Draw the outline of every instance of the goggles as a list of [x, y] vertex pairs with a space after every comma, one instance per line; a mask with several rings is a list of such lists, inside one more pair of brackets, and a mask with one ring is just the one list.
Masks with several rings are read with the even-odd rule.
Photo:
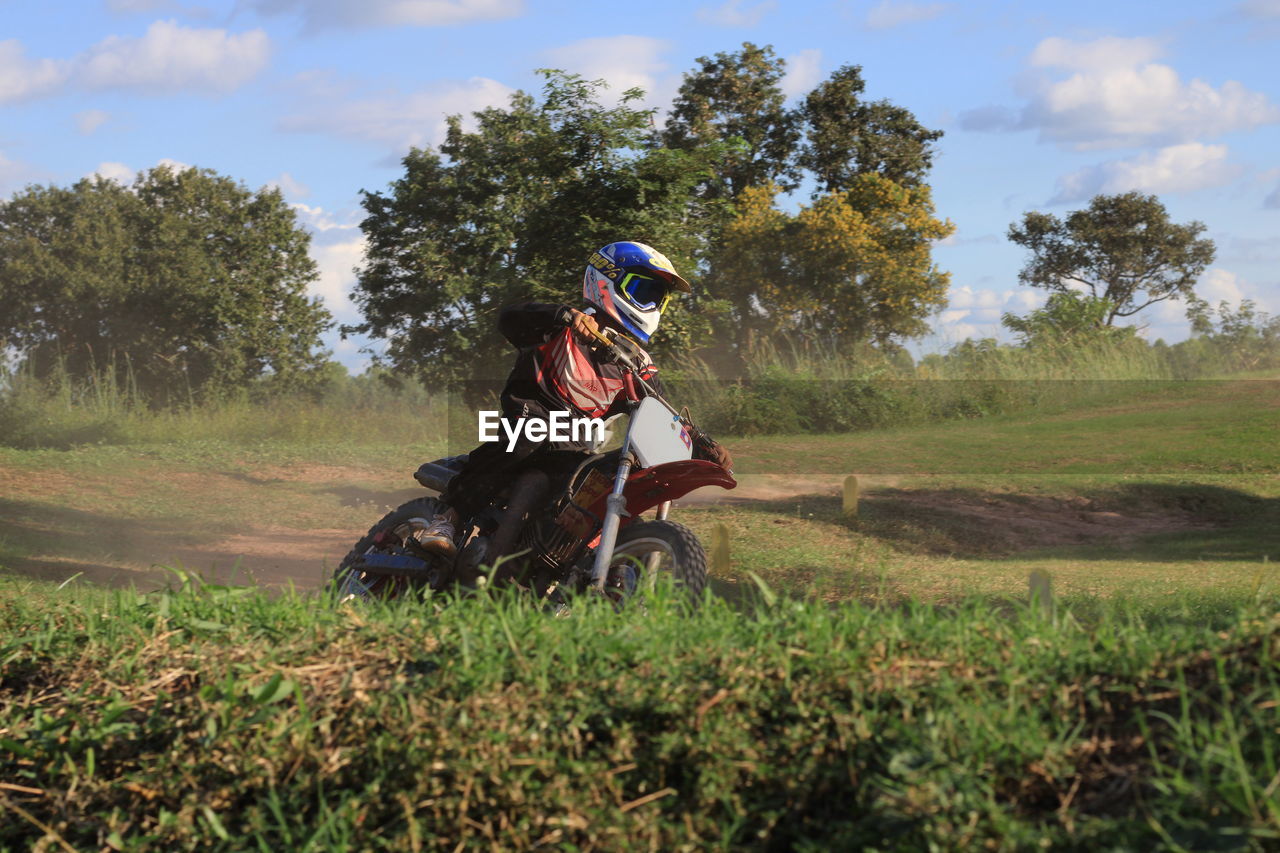
[[632, 272], [626, 274], [617, 288], [635, 308], [643, 311], [664, 311], [671, 298], [670, 284], [664, 280]]

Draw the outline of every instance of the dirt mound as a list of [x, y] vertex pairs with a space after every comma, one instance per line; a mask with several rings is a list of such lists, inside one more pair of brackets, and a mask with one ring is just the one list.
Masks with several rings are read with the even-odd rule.
[[920, 528], [927, 528], [935, 535], [920, 538], [925, 550], [937, 552], [1011, 553], [1037, 548], [1084, 545], [1095, 543], [1120, 544], [1159, 534], [1216, 527], [1216, 522], [1191, 509], [1136, 501], [1125, 503], [1119, 495], [1107, 501], [1082, 497], [1051, 497], [969, 490], [907, 490], [891, 489], [868, 496], [864, 503], [877, 526], [905, 525], [918, 534]]

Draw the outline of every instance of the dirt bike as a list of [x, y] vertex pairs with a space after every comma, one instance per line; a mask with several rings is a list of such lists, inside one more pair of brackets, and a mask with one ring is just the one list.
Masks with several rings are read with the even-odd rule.
[[[703, 486], [736, 487], [732, 472], [713, 462], [693, 458], [694, 448], [711, 441], [638, 375], [645, 357], [627, 338], [607, 330], [594, 335], [624, 372], [625, 412], [607, 419], [604, 431], [565, 482], [557, 482], [531, 458], [483, 512], [463, 522], [456, 556], [446, 557], [420, 548], [416, 535], [427, 527], [442, 505], [432, 496], [412, 500], [386, 515], [358, 542], [333, 574], [338, 600], [397, 596], [411, 591], [474, 588], [493, 579], [517, 585], [564, 603], [572, 594], [601, 593], [620, 603], [652, 587], [658, 577], [667, 574], [695, 604], [708, 583], [706, 551], [690, 529], [669, 519], [671, 502]], [[423, 486], [441, 493], [468, 458], [462, 455], [424, 463], [413, 476]], [[602, 453], [618, 418], [628, 417], [620, 448]], [[656, 510], [653, 520], [641, 520], [641, 513]]]

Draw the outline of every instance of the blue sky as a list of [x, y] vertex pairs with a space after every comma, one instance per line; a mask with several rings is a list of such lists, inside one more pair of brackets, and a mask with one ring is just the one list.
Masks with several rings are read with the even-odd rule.
[[[361, 254], [359, 191], [382, 189], [401, 174], [399, 159], [410, 146], [437, 143], [446, 115], [504, 103], [512, 90], [538, 88], [538, 67], [559, 67], [650, 91], [649, 104], [664, 108], [697, 57], [735, 49], [747, 40], [770, 45], [789, 62], [788, 93], [802, 94], [842, 64], [861, 64], [869, 97], [889, 99], [912, 110], [925, 125], [944, 129], [932, 178], [939, 213], [957, 224], [957, 233], [935, 249], [935, 260], [952, 274], [951, 303], [921, 346], [935, 351], [967, 336], [998, 334], [1001, 311], [1027, 311], [1044, 295], [1016, 285], [1025, 253], [1003, 237], [1010, 223], [1032, 208], [1060, 214], [1085, 204], [1094, 193], [1137, 189], [1158, 194], [1177, 221], [1201, 220], [1218, 245], [1218, 257], [1198, 288], [1210, 301], [1252, 299], [1265, 311], [1280, 312], [1280, 1], [1123, 3], [939, 2], [896, 0], [698, 0], [620, 4], [540, 0], [90, 0], [77, 2], [0, 0], [0, 199], [31, 183], [67, 184], [95, 172], [127, 181], [133, 172], [165, 161], [211, 168], [255, 186], [277, 184], [315, 234], [313, 252], [323, 272], [316, 289], [340, 321], [358, 317], [346, 298]], [[1181, 306], [1165, 303], [1139, 315], [1150, 337], [1185, 337]], [[357, 369], [363, 362], [355, 342], [330, 341], [339, 359]]]

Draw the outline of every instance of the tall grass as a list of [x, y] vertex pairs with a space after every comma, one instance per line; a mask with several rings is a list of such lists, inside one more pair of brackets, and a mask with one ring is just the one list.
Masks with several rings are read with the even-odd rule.
[[[1122, 399], [1160, 384], [1223, 374], [1259, 364], [1271, 364], [1269, 351], [1240, 354], [1231, 346], [1203, 337], [1172, 346], [1152, 346], [1132, 337], [1032, 347], [999, 346], [993, 340], [965, 342], [944, 355], [928, 355], [916, 363], [904, 352], [890, 353], [867, 346], [845, 349], [805, 339], [786, 339], [762, 345], [746, 365], [727, 372], [693, 355], [664, 360], [664, 376], [672, 402], [691, 404], [696, 421], [715, 433], [725, 435], [831, 433], [1032, 411], [1059, 411], [1083, 404]], [[75, 381], [62, 373], [40, 380], [22, 372], [0, 373], [0, 446], [65, 448], [85, 444], [136, 444], [209, 440], [239, 444], [274, 441], [298, 444], [358, 442], [445, 443], [459, 453], [471, 447], [475, 436], [474, 399], [425, 388], [411, 379], [390, 384], [378, 376], [332, 376], [310, 393], [275, 394], [269, 378], [231, 397], [154, 409], [119, 371], [110, 370]]]
[[713, 431], [733, 435], [840, 432], [1032, 411], [1062, 411], [1081, 404], [1119, 400], [1169, 383], [1223, 373], [1233, 362], [1216, 356], [1218, 350], [1201, 344], [1198, 349], [1159, 347], [1132, 338], [1032, 347], [1001, 346], [993, 340], [967, 341], [943, 355], [929, 355], [915, 363], [903, 353], [888, 353], [867, 346], [845, 351], [819, 342], [791, 340], [761, 347], [734, 379], [718, 378], [708, 364], [695, 358], [678, 360], [670, 380], [674, 398], [696, 400], [700, 418]]
[[155, 408], [128, 382], [111, 370], [76, 380], [63, 373], [39, 379], [20, 371], [0, 375], [0, 445], [18, 448], [64, 448], [89, 444], [137, 444], [198, 441], [220, 441], [244, 445], [273, 440], [293, 444], [375, 442], [425, 443], [437, 440], [446, 415], [447, 395], [430, 393], [412, 380], [391, 385], [374, 376], [334, 378], [311, 393], [275, 394], [268, 383], [219, 399]]
[[1087, 611], [1061, 601], [1055, 614], [1017, 602], [975, 599], [953, 607], [826, 605], [765, 595], [745, 613], [710, 599], [694, 614], [661, 597], [620, 614], [597, 601], [575, 602], [568, 618], [556, 619], [522, 599], [488, 598], [338, 609], [293, 594], [271, 599], [254, 590], [194, 585], [146, 595], [125, 591], [73, 592], [0, 579], [0, 846], [136, 849], [809, 849], [1273, 849], [1280, 834], [1280, 739], [1274, 726], [1280, 683], [1275, 601], [1169, 601], [1154, 609], [1094, 600]]

